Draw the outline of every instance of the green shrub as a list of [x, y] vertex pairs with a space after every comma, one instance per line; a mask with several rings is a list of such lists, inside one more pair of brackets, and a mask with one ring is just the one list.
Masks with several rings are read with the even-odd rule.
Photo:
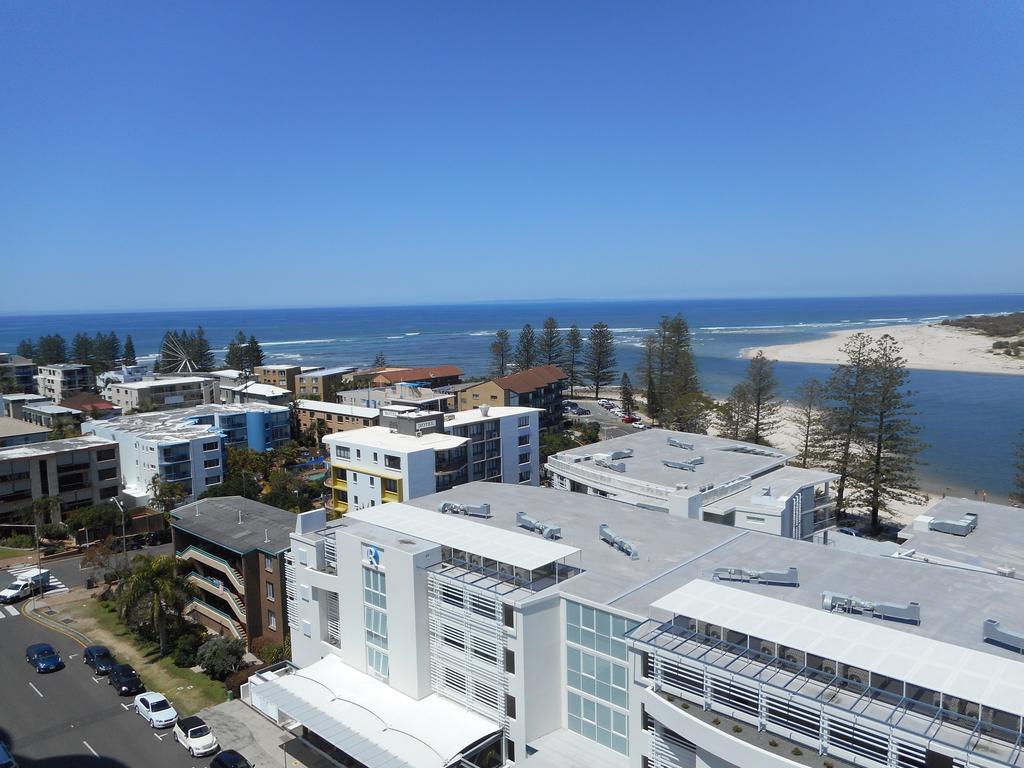
[[262, 660], [267, 665], [277, 664], [290, 658], [291, 654], [290, 647], [290, 643], [288, 639], [283, 643], [278, 643], [270, 640], [267, 638], [261, 637], [252, 642], [252, 652]]
[[777, 747], [778, 746], [778, 742], [774, 739], [770, 739], [768, 743], [769, 745], [773, 747]]
[[199, 648], [196, 655], [196, 662], [201, 665], [205, 673], [213, 679], [223, 681], [232, 673], [240, 669], [245, 650], [243, 641], [236, 639], [224, 637], [215, 637], [203, 643]]
[[195, 666], [197, 662], [197, 652], [209, 636], [207, 632], [201, 625], [190, 625], [182, 628], [174, 643], [173, 661], [176, 666], [189, 668]]
[[798, 747], [794, 747], [791, 751], [791, 753], [795, 756], [799, 756], [803, 754], [802, 750]]
[[721, 720], [717, 717], [712, 720], [712, 724], [717, 725], [721, 724]]
[[50, 523], [39, 526], [38, 532], [41, 539], [62, 540], [66, 538], [68, 534], [67, 527], [61, 523]]
[[823, 763], [824, 768], [834, 768], [834, 764], [830, 761], [826, 759]]
[[225, 688], [232, 692], [237, 699], [240, 695], [240, 687], [254, 674], [261, 668], [260, 665], [251, 665], [247, 667], [239, 670], [228, 675], [224, 682]]
[[740, 725], [736, 724], [737, 725], [733, 725], [732, 730], [735, 733], [741, 733], [743, 729]]
[[14, 533], [3, 539], [0, 539], [0, 546], [18, 549], [31, 549], [35, 547], [35, 541], [32, 535], [23, 533]]

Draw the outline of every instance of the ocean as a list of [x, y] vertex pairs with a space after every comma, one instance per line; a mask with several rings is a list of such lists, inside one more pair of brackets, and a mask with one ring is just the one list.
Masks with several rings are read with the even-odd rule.
[[[842, 329], [939, 321], [945, 317], [1024, 310], [1024, 295], [985, 295], [981, 296], [694, 300], [505, 302], [429, 306], [221, 310], [0, 316], [0, 351], [14, 351], [19, 339], [60, 332], [69, 342], [76, 332], [116, 331], [122, 340], [131, 333], [141, 363], [153, 361], [165, 329], [203, 327], [219, 356], [237, 330], [257, 335], [270, 362], [288, 362], [306, 365], [369, 365], [379, 351], [392, 363], [416, 365], [449, 362], [463, 367], [469, 376], [488, 373], [489, 345], [496, 330], [507, 327], [513, 335], [526, 321], [538, 328], [552, 314], [564, 329], [575, 323], [583, 330], [602, 320], [614, 330], [620, 369], [633, 373], [639, 361], [643, 336], [655, 326], [661, 315], [682, 313], [691, 327], [701, 380], [712, 395], [724, 395], [742, 377], [747, 363], [737, 355], [745, 347], [797, 342]], [[910, 378], [926, 448], [920, 474], [925, 488], [969, 496], [986, 491], [990, 500], [1006, 501], [1013, 477], [1014, 450], [1024, 427], [1024, 377], [915, 370]], [[782, 395], [790, 396], [808, 376], [828, 377], [828, 366], [776, 363]]]

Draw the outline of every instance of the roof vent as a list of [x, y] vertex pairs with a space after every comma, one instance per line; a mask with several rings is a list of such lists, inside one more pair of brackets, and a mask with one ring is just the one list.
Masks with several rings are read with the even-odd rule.
[[1016, 574], [1016, 569], [1012, 566], [1005, 565], [996, 567], [996, 573], [998, 575], [1010, 578], [1015, 578]]
[[438, 512], [445, 514], [461, 514], [470, 517], [487, 518], [491, 517], [490, 503], [483, 503], [479, 505], [468, 505], [450, 502], [443, 502], [438, 505]]
[[629, 555], [631, 560], [635, 560], [639, 559], [639, 551], [635, 545], [631, 542], [618, 536], [606, 523], [599, 526], [599, 535], [601, 539], [610, 545]]
[[958, 520], [938, 520], [932, 519], [929, 523], [929, 529], [939, 532], [960, 536], [966, 536], [976, 528], [978, 523], [978, 514], [969, 512]]
[[1020, 653], [1024, 653], [1024, 634], [1007, 630], [1000, 627], [1000, 621], [989, 618], [983, 622], [982, 632], [984, 641], [1005, 647]]
[[799, 582], [798, 568], [790, 567], [783, 571], [761, 571], [730, 567], [720, 567], [714, 569], [711, 576], [712, 580], [720, 580], [799, 587]]
[[694, 444], [685, 442], [674, 437], [667, 437], [667, 444], [671, 446], [687, 450], [694, 450]]
[[617, 460], [629, 458], [633, 457], [635, 451], [631, 448], [614, 451], [609, 454], [610, 460]]
[[663, 465], [667, 467], [689, 471], [696, 471], [696, 466], [703, 464], [704, 460], [703, 456], [697, 456], [690, 460], [681, 462], [666, 460], [662, 461]]
[[624, 462], [617, 462], [612, 459], [616, 458], [615, 454], [602, 454], [594, 454], [594, 461], [595, 465], [607, 468], [619, 472], [624, 472], [626, 468]]
[[906, 604], [899, 604], [867, 601], [857, 597], [827, 591], [822, 593], [822, 609], [833, 612], [868, 615], [881, 619], [897, 621], [905, 623], [920, 624], [920, 605], [916, 602], [910, 602]]
[[489, 410], [490, 406], [487, 404], [482, 404], [479, 406], [479, 410], [482, 416], [487, 417]]
[[560, 526], [538, 521], [522, 512], [516, 512], [516, 522], [517, 526], [539, 533], [546, 539], [556, 539], [561, 538], [561, 530]]

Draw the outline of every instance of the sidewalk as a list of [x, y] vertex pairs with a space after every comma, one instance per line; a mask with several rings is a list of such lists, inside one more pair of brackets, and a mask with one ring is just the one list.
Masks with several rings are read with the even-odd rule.
[[336, 764], [306, 745], [299, 739], [276, 725], [240, 700], [233, 700], [203, 710], [197, 713], [213, 730], [223, 747], [237, 750], [255, 765], [265, 768], [280, 766], [284, 768], [337, 768]]

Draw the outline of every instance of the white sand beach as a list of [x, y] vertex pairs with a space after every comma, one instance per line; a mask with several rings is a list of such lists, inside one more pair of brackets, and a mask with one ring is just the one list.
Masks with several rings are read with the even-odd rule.
[[938, 325], [899, 325], [833, 332], [826, 337], [798, 343], [741, 349], [741, 356], [751, 358], [761, 349], [768, 358], [779, 361], [833, 365], [842, 361], [841, 347], [854, 333], [863, 332], [875, 338], [887, 333], [901, 345], [909, 368], [948, 371], [1024, 375], [1024, 358], [992, 353], [991, 346], [996, 339], [973, 331]]

